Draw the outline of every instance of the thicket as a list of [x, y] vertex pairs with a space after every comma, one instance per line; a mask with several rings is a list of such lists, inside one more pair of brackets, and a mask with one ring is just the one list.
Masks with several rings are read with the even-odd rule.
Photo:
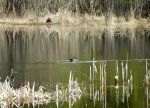
[[8, 15], [13, 12], [17, 15], [15, 16], [21, 16], [21, 17], [30, 12], [35, 13], [36, 16], [41, 16], [49, 12], [52, 13], [56, 13], [60, 10], [69, 11], [73, 13], [77, 13], [84, 14], [86, 13], [91, 14], [96, 14], [94, 15], [109, 17], [110, 15], [114, 15], [117, 17], [122, 16], [126, 17], [132, 15], [135, 17], [139, 18], [143, 17], [147, 17], [149, 16], [150, 6], [150, 1], [148, 0], [0, 0], [0, 10], [1, 14]]

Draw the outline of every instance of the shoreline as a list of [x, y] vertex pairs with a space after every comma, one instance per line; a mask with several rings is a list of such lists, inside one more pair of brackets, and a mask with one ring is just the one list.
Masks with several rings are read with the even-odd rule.
[[[83, 16], [67, 14], [63, 14], [63, 16], [59, 14], [54, 15], [50, 14], [42, 17], [26, 17], [22, 18], [16, 17], [6, 17], [0, 18], [0, 25], [25, 25], [30, 26], [28, 25], [39, 26], [46, 26], [44, 25], [51, 26], [81, 26], [88, 27], [93, 26], [91, 27], [108, 26], [139, 26], [143, 25], [146, 26], [150, 26], [150, 19], [146, 18], [136, 19], [131, 17], [129, 21], [126, 21], [124, 17], [115, 17], [115, 16], [110, 19], [106, 22], [105, 18], [103, 16], [99, 17], [100, 16], [95, 16], [87, 15], [87, 14]], [[49, 17], [51, 20], [51, 22], [46, 22]]]
[[[150, 22], [147, 18], [143, 19], [136, 20], [138, 19], [132, 19], [128, 22], [124, 22], [124, 18], [120, 18], [119, 20], [115, 17], [112, 17], [112, 21], [107, 25], [106, 24], [103, 17], [99, 17], [93, 16], [93, 18], [91, 21], [91, 16], [87, 15], [84, 19], [87, 19], [83, 21], [83, 16], [76, 17], [72, 15], [65, 16], [61, 18], [59, 15], [61, 14], [57, 15], [49, 15], [52, 19], [52, 23], [46, 23], [46, 18], [49, 16], [42, 17], [38, 17], [32, 18], [34, 17], [26, 18], [0, 18], [0, 27], [1, 29], [14, 30], [18, 31], [19, 30], [26, 30], [31, 31], [34, 29], [44, 30], [51, 31], [57, 31], [60, 33], [66, 31], [74, 31], [72, 30], [81, 31], [79, 30], [88, 31], [97, 31], [102, 32], [105, 30], [110, 32], [121, 31], [125, 32], [127, 30], [131, 31], [136, 29], [137, 28], [145, 29], [150, 30]], [[60, 18], [65, 20], [64, 21], [63, 23], [58, 22], [61, 21]], [[120, 22], [117, 21], [121, 20]]]
[[28, 24], [8, 23], [1, 23], [0, 21], [0, 27], [1, 29], [12, 30], [18, 31], [19, 30], [31, 31], [35, 29], [36, 30], [40, 30], [44, 31], [42, 30], [51, 31], [57, 31], [61, 33], [62, 32], [67, 31], [65, 32], [70, 31], [74, 31], [72, 30], [79, 31], [97, 31], [101, 32], [105, 31], [105, 30], [110, 32], [111, 31], [121, 31], [125, 32], [127, 30], [131, 31], [136, 29], [138, 28], [150, 30], [150, 23], [143, 23], [143, 25], [140, 21], [140, 23], [129, 23], [129, 22], [125, 24], [108, 25], [91, 25], [93, 26], [89, 25], [85, 24], [86, 25], [69, 25], [53, 24], [30, 24], [26, 23]]

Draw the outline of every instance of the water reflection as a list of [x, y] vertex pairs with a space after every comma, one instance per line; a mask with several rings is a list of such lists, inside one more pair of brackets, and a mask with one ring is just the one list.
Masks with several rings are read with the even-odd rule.
[[[1, 40], [0, 44], [1, 44], [0, 50], [1, 54], [2, 52], [0, 62], [3, 63], [11, 62], [12, 66], [14, 61], [15, 62], [20, 63], [25, 62], [31, 62], [40, 61], [49, 62], [57, 60], [67, 59], [71, 57], [75, 57], [79, 59], [80, 60], [91, 60], [94, 58], [93, 57], [97, 59], [114, 59], [125, 58], [129, 53], [129, 57], [134, 58], [149, 58], [150, 54], [149, 52], [150, 38], [150, 32], [146, 30], [139, 29], [131, 30], [126, 29], [122, 31], [110, 30], [106, 28], [102, 30], [93, 31], [89, 30], [80, 29], [70, 30], [66, 29], [58, 30], [57, 29], [51, 30], [51, 28], [48, 29], [44, 28], [35, 28], [30, 30], [29, 28], [24, 29], [18, 28], [20, 29], [13, 29], [9, 28], [9, 29], [5, 28], [1, 29], [1, 37], [0, 35]], [[12, 67], [11, 64], [10, 67]]]

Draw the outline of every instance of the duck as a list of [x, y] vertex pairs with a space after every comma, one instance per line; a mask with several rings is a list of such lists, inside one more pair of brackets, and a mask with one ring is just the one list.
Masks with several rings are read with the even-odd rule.
[[71, 58], [70, 57], [69, 62], [75, 62], [77, 60], [75, 58]]

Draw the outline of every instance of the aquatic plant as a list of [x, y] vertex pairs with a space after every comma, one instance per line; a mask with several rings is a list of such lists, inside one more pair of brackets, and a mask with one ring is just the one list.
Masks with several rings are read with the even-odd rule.
[[148, 68], [148, 64], [149, 65], [147, 58], [145, 61], [145, 71], [146, 73], [144, 79], [144, 84], [143, 84], [145, 88], [146, 102], [147, 106], [146, 104], [147, 108], [149, 107], [149, 102], [150, 96], [149, 91], [150, 87], [149, 89], [150, 79], [150, 72]]
[[[95, 105], [96, 101], [100, 101], [106, 108], [106, 86], [107, 88], [106, 81], [106, 72], [107, 74], [106, 69], [106, 63], [105, 61], [101, 61], [99, 64], [99, 74], [96, 66], [96, 62], [93, 58], [92, 62], [92, 66], [90, 66], [90, 74], [89, 79], [90, 87], [89, 85], [90, 95], [90, 99], [93, 100], [94, 105]], [[98, 86], [97, 85], [96, 79], [98, 78], [99, 79]]]
[[118, 62], [117, 60], [116, 63], [116, 69], [115, 82], [115, 88], [118, 89], [119, 76], [119, 75]]
[[[12, 86], [11, 85], [11, 80], [7, 77], [5, 81], [4, 82], [0, 82], [0, 106], [1, 108], [5, 108], [10, 106], [14, 106], [19, 107], [24, 106], [26, 104], [32, 104], [33, 108], [34, 107], [37, 105], [43, 104], [47, 104], [51, 101], [56, 101], [56, 104], [58, 108], [59, 102], [60, 101], [69, 101], [71, 104], [72, 106], [79, 98], [80, 100], [81, 94], [82, 96], [82, 91], [76, 79], [74, 82], [71, 72], [70, 74], [70, 77], [68, 85], [68, 88], [64, 89], [61, 84], [56, 84], [56, 91], [47, 92], [49, 91], [44, 91], [44, 87], [42, 86], [40, 86], [36, 91], [35, 88], [35, 83], [31, 86], [29, 82], [25, 85], [24, 86], [17, 89], [16, 89]], [[59, 86], [59, 85], [60, 85], [60, 89]]]
[[73, 78], [72, 73], [71, 71], [70, 74], [68, 86], [68, 93], [69, 93], [68, 97], [69, 95], [68, 100], [70, 105], [68, 106], [74, 105], [72, 104], [76, 103], [77, 99], [81, 99], [80, 98], [82, 94], [81, 88], [80, 88], [78, 83], [76, 79], [74, 82]]
[[144, 84], [143, 82], [144, 86], [148, 87], [150, 83], [150, 71], [148, 69], [148, 62], [146, 58], [146, 62], [145, 69], [146, 67], [146, 72], [144, 80]]

